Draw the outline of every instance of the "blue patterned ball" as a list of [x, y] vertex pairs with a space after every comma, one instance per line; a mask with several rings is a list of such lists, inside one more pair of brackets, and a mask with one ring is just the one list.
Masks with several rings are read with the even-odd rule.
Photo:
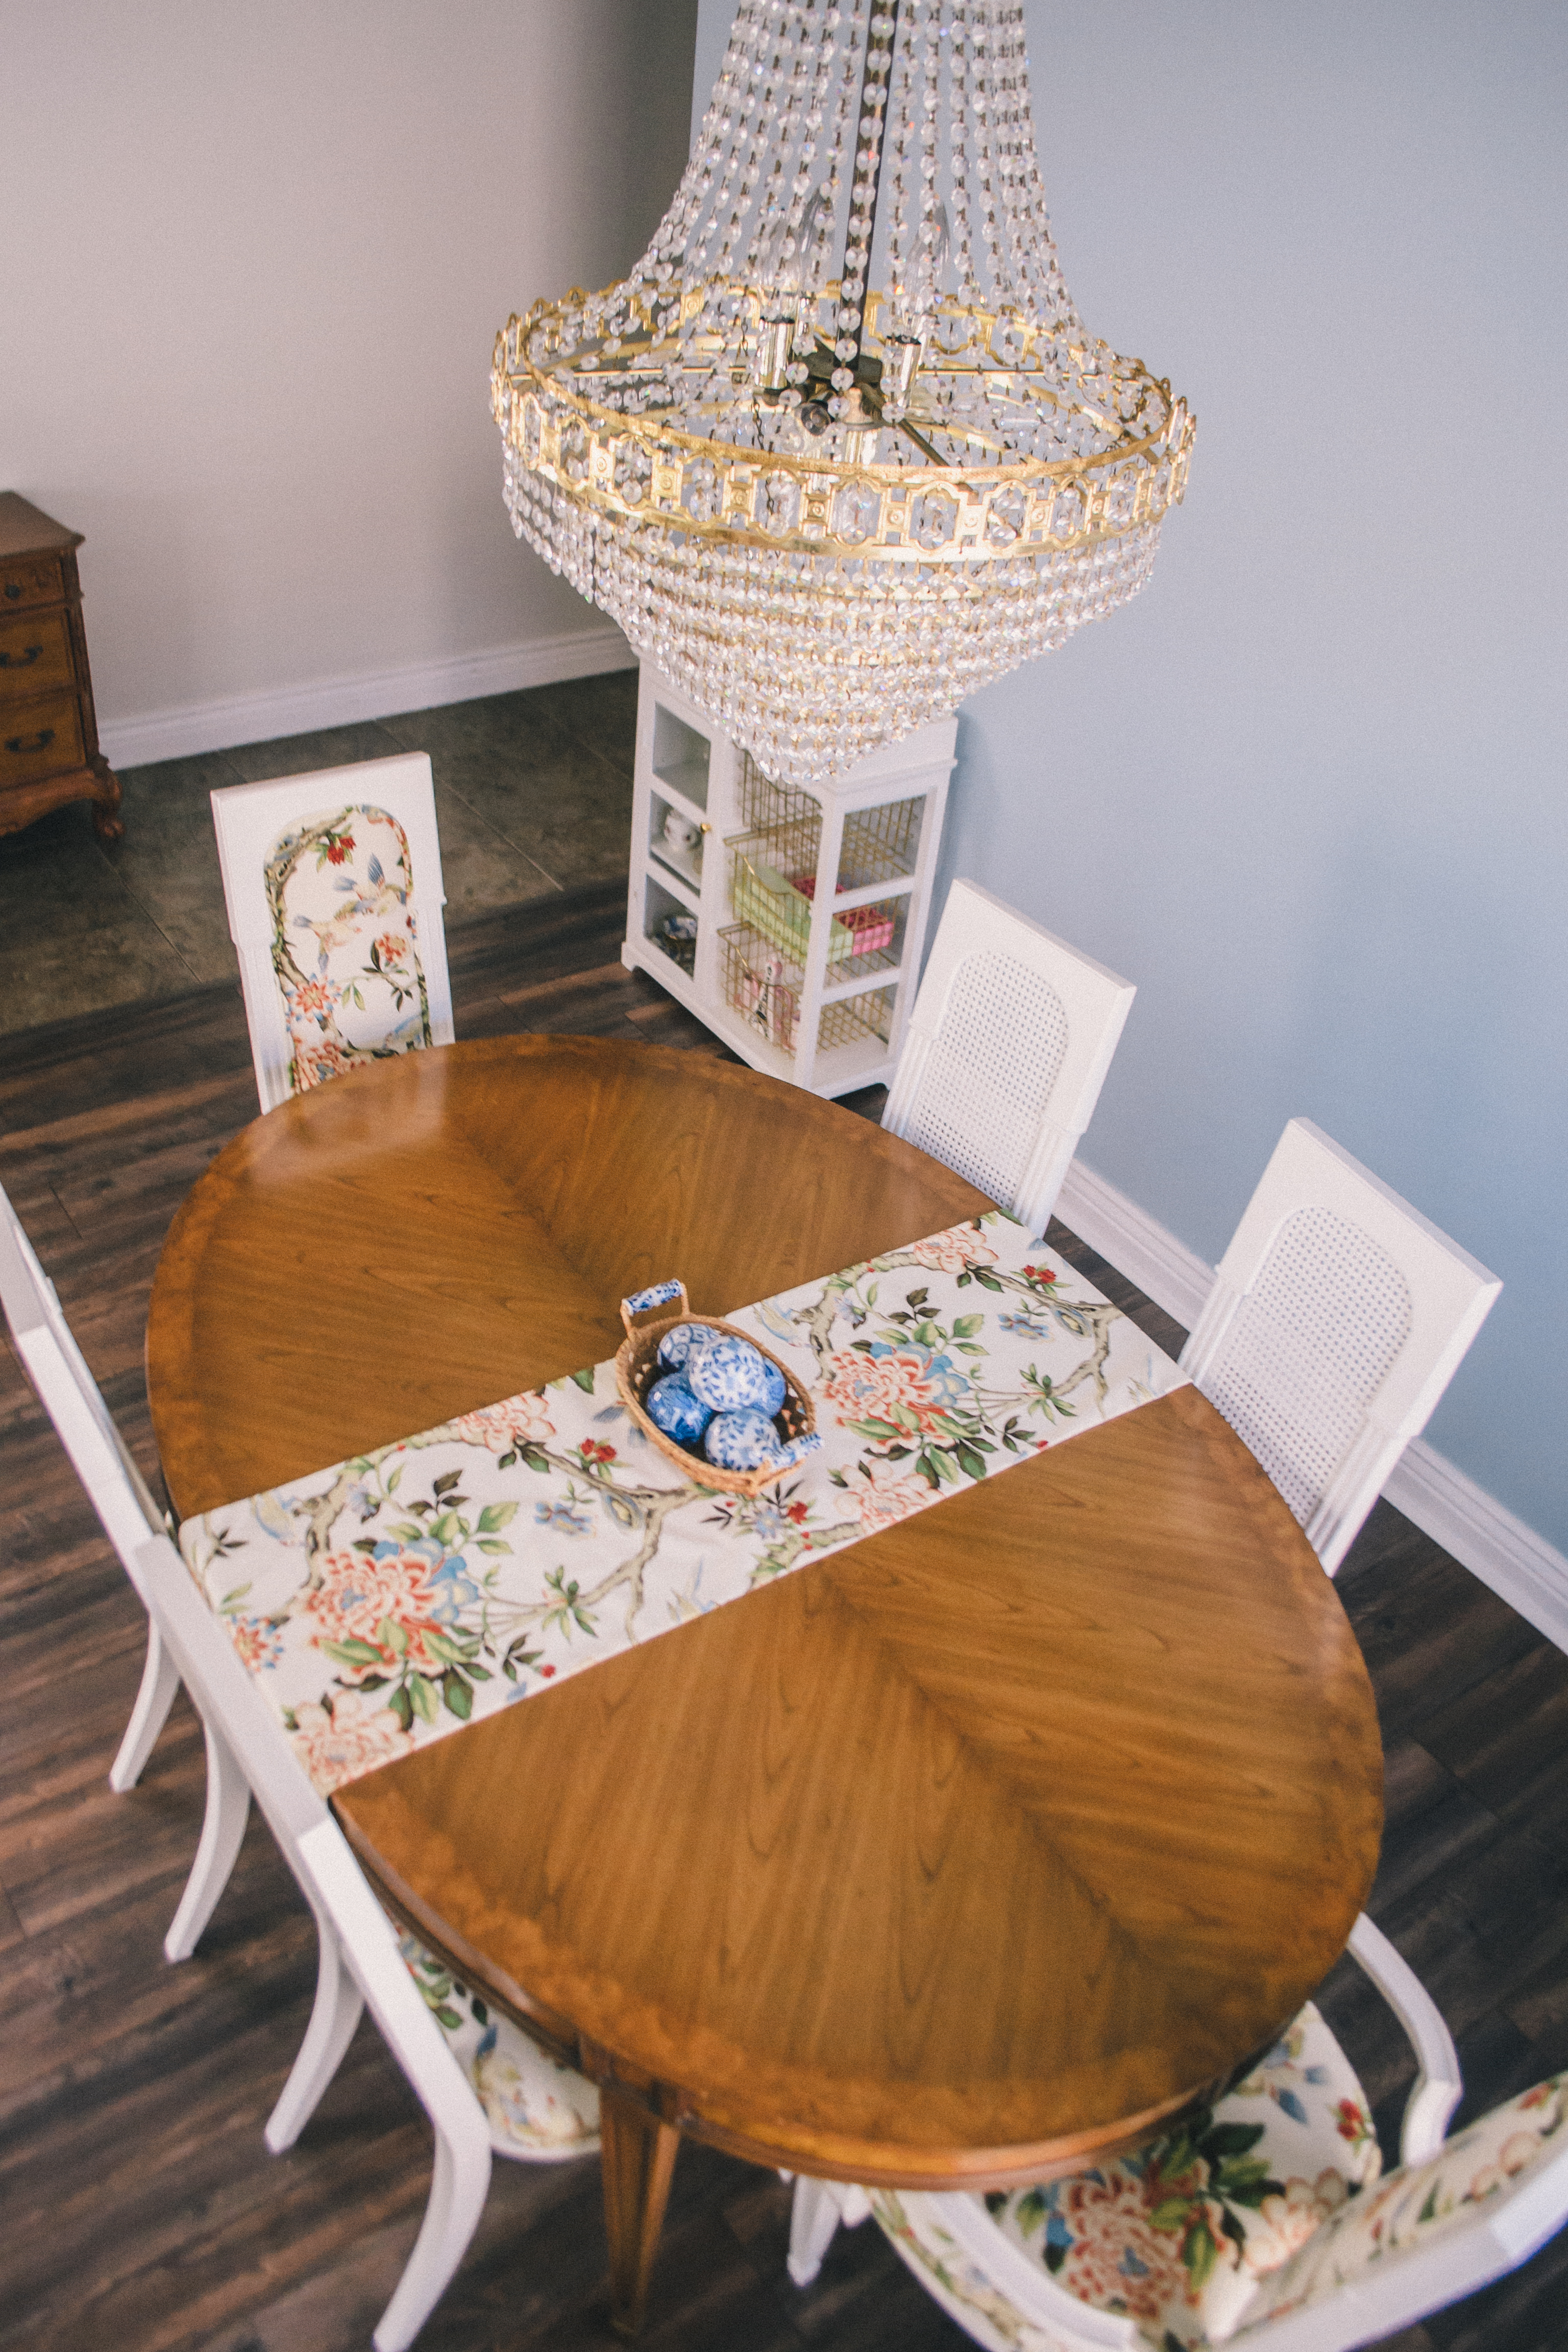
[[731, 1471], [750, 1471], [775, 1462], [782, 1451], [779, 1436], [772, 1420], [759, 1410], [744, 1409], [718, 1413], [708, 1428], [705, 1449], [709, 1459], [721, 1468]]
[[759, 1409], [772, 1419], [783, 1409], [786, 1392], [786, 1384], [783, 1370], [764, 1356], [763, 1362], [766, 1389]]
[[718, 1413], [728, 1413], [748, 1409], [763, 1410], [770, 1387], [768, 1362], [748, 1339], [723, 1334], [688, 1362], [688, 1375], [697, 1394]]
[[683, 1374], [669, 1373], [653, 1384], [646, 1397], [646, 1410], [657, 1427], [682, 1448], [695, 1449], [713, 1418], [712, 1411], [695, 1395]]
[[685, 1370], [692, 1356], [710, 1344], [714, 1336], [710, 1326], [689, 1321], [676, 1324], [661, 1339], [658, 1350], [658, 1360], [669, 1370]]

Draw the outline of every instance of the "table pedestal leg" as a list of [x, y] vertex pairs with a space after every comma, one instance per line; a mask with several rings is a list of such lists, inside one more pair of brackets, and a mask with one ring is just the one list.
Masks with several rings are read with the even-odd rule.
[[643, 2324], [649, 2277], [668, 2196], [680, 2135], [673, 2126], [662, 2122], [641, 2105], [601, 2090], [602, 2169], [610, 2263], [612, 2326], [623, 2337], [636, 2336]]

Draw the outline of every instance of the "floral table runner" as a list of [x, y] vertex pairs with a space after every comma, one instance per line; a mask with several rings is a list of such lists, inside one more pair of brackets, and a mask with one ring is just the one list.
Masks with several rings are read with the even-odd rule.
[[179, 1538], [189, 1567], [323, 1794], [420, 1744], [898, 1521], [954, 1490], [1184, 1384], [1184, 1374], [1101, 1296], [998, 1211], [744, 1308], [728, 1318], [772, 1347], [812, 1391], [824, 1447], [755, 1500], [726, 1496], [687, 1479], [634, 1425], [618, 1400], [612, 1360], [184, 1523]]

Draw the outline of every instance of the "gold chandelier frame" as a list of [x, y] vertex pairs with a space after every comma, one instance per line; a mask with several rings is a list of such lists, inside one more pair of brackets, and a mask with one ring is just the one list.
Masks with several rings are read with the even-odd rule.
[[[1158, 425], [1135, 436], [1098, 406], [1077, 404], [1100, 431], [1118, 434], [1111, 446], [1093, 456], [973, 467], [948, 462], [893, 467], [742, 447], [598, 404], [555, 372], [569, 341], [567, 324], [591, 299], [576, 288], [558, 300], [542, 299], [497, 334], [492, 366], [492, 414], [519, 463], [573, 499], [632, 524], [651, 523], [711, 544], [756, 549], [760, 530], [774, 551], [918, 565], [970, 565], [1028, 553], [1071, 554], [1158, 523], [1184, 494], [1194, 429], [1192, 413], [1142, 365], [1099, 348], [1093, 356], [1112, 368], [1120, 402], [1141, 422], [1152, 407]], [[1004, 397], [1066, 405], [1026, 361], [1049, 334], [1023, 317], [942, 303], [938, 362], [944, 375], [967, 373]], [[719, 291], [754, 312], [760, 308], [752, 289], [716, 283], [687, 291], [678, 322], [685, 327]], [[1017, 348], [1017, 356], [1000, 365], [989, 354], [999, 329]], [[604, 365], [625, 378], [630, 362], [624, 339]], [[873, 291], [865, 301], [869, 346], [881, 298]], [[658, 352], [650, 336], [636, 354], [646, 365]], [[665, 319], [660, 341], [670, 338], [677, 321]]]

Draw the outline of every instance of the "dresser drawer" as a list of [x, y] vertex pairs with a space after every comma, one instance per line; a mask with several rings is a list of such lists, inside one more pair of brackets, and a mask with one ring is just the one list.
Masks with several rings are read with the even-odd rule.
[[0, 605], [0, 707], [51, 688], [74, 685], [75, 676], [72, 651], [65, 610], [41, 611], [30, 616], [12, 616]]
[[9, 559], [0, 562], [0, 615], [19, 606], [59, 601], [63, 594], [60, 558], [54, 555], [38, 555]]
[[40, 698], [24, 705], [6, 705], [0, 716], [0, 786], [68, 771], [84, 764], [79, 703], [74, 691]]

